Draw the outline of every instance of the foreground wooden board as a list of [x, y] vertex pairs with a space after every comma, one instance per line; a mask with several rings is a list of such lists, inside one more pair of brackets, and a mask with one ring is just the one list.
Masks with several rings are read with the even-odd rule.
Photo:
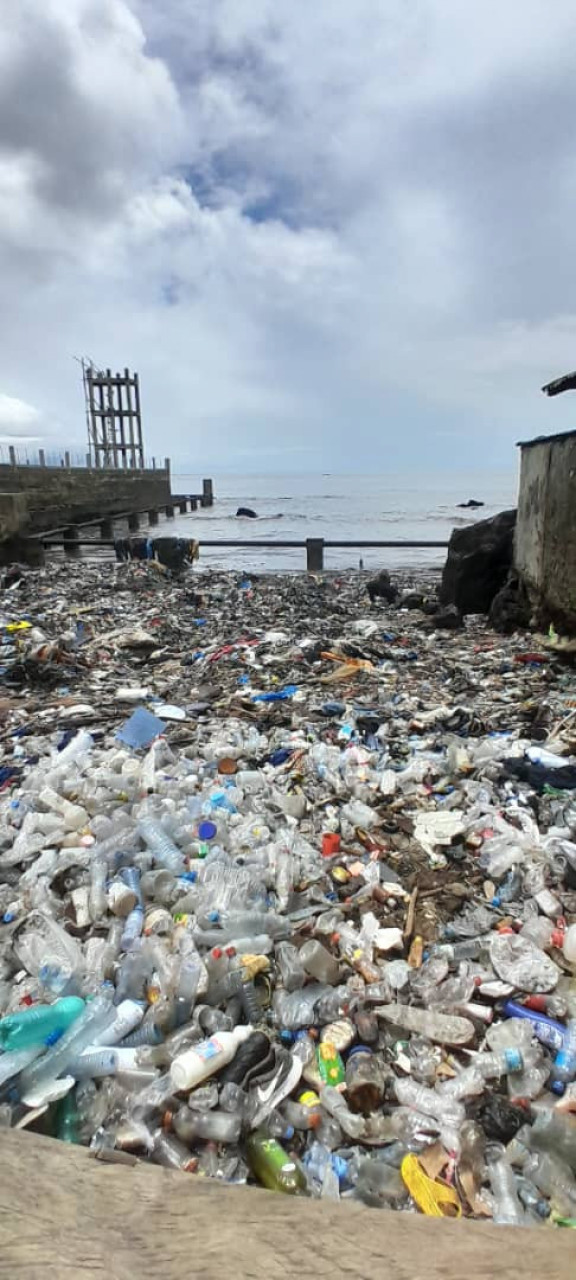
[[575, 1275], [576, 1241], [571, 1230], [555, 1231], [544, 1228], [524, 1232], [477, 1224], [432, 1221], [419, 1216], [294, 1200], [254, 1189], [225, 1187], [143, 1164], [130, 1168], [100, 1164], [89, 1157], [86, 1151], [31, 1134], [0, 1130], [0, 1276], [10, 1280], [155, 1280], [220, 1280], [227, 1275], [237, 1280], [276, 1280], [283, 1277], [353, 1277], [361, 1280], [519, 1280], [567, 1280]]

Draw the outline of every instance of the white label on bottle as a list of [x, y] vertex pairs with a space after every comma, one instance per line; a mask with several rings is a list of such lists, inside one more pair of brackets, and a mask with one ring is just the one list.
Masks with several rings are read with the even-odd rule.
[[216, 1036], [212, 1038], [196, 1046], [195, 1051], [199, 1057], [204, 1060], [208, 1060], [215, 1056], [223, 1050], [223, 1046]]

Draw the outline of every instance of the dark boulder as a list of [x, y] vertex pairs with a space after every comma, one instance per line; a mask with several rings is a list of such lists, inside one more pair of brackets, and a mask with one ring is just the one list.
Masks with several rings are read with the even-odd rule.
[[392, 604], [398, 597], [398, 588], [391, 582], [390, 575], [387, 570], [383, 570], [367, 583], [367, 590], [372, 604], [377, 597], [383, 599]]
[[494, 629], [505, 634], [511, 634], [517, 630], [525, 630], [530, 626], [531, 609], [527, 594], [523, 584], [516, 571], [511, 570], [503, 586], [493, 599], [489, 615], [490, 622]]
[[440, 589], [440, 600], [443, 605], [454, 604], [463, 614], [476, 613], [488, 613], [495, 597], [506, 581], [513, 562], [513, 544], [516, 519], [516, 510], [509, 510], [461, 529], [454, 529], [451, 536]]
[[447, 605], [439, 610], [431, 616], [431, 621], [434, 629], [457, 630], [463, 628], [463, 618], [459, 609], [454, 605]]
[[470, 499], [466, 502], [462, 502], [457, 504], [459, 509], [476, 509], [481, 507], [485, 505], [483, 501]]
[[244, 507], [239, 507], [236, 513], [236, 517], [258, 518], [256, 512], [251, 509]]

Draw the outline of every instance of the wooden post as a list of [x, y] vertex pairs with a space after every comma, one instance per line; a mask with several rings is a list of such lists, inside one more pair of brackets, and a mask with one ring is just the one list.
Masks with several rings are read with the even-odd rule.
[[70, 455], [69, 451], [65, 451], [64, 460], [65, 467], [68, 469], [70, 468]]
[[139, 530], [140, 524], [139, 517], [139, 513], [135, 512], [129, 514], [127, 519], [128, 525], [128, 529], [131, 531], [135, 531]]
[[187, 499], [183, 498], [178, 501], [178, 509], [181, 514], [185, 514], [187, 511]]
[[100, 536], [103, 539], [108, 539], [113, 537], [113, 524], [111, 518], [107, 517], [101, 521], [99, 526]]
[[16, 457], [15, 450], [14, 446], [10, 445], [9, 448], [9, 461], [11, 466], [16, 466]]
[[169, 504], [165, 506], [165, 513], [166, 517], [170, 517], [170, 518], [174, 516], [174, 509], [173, 505]]
[[324, 563], [323, 559], [324, 553], [324, 538], [307, 538], [306, 543], [307, 567], [307, 572], [321, 572], [324, 567]]
[[77, 526], [70, 526], [64, 530], [63, 539], [64, 552], [67, 555], [75, 557], [80, 555], [80, 549], [78, 545], [79, 531]]
[[150, 509], [148, 512], [148, 521], [149, 525], [154, 526], [158, 524], [159, 517], [157, 509]]
[[45, 451], [43, 448], [39, 448], [39, 465], [44, 468], [46, 464], [45, 459]]
[[135, 407], [136, 413], [137, 454], [137, 464], [142, 470], [144, 467], [144, 457], [142, 431], [141, 412], [139, 384], [139, 375], [135, 372], [134, 379]]
[[203, 479], [203, 488], [202, 507], [211, 507], [213, 504], [213, 483], [212, 479]]

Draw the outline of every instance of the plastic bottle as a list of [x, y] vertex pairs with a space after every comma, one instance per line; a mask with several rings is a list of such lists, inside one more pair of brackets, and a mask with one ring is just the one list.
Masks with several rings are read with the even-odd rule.
[[238, 1142], [242, 1126], [242, 1117], [229, 1111], [210, 1110], [205, 1112], [197, 1111], [187, 1107], [183, 1107], [174, 1115], [173, 1124], [175, 1131], [179, 1138], [188, 1143], [192, 1143], [196, 1140], [208, 1140], [220, 1143], [233, 1144]]
[[298, 1100], [286, 1100], [282, 1106], [282, 1112], [287, 1122], [292, 1125], [294, 1129], [304, 1131], [317, 1129], [322, 1121], [322, 1112], [320, 1098], [313, 1090], [300, 1093]]
[[468, 1019], [454, 1015], [448, 1015], [399, 1004], [390, 1004], [377, 1008], [377, 1016], [408, 1031], [415, 1032], [439, 1043], [457, 1046], [469, 1043], [475, 1036], [474, 1024]]
[[550, 1110], [538, 1113], [532, 1127], [530, 1137], [532, 1148], [538, 1151], [545, 1151], [567, 1163], [572, 1170], [576, 1172], [576, 1119], [568, 1114], [561, 1113], [555, 1110]]
[[363, 1118], [350, 1112], [345, 1099], [341, 1092], [330, 1086], [324, 1085], [320, 1091], [321, 1106], [337, 1121], [344, 1133], [355, 1140], [361, 1139], [365, 1132], [365, 1122]]
[[165, 1167], [185, 1172], [194, 1173], [198, 1167], [198, 1161], [191, 1153], [185, 1145], [172, 1135], [168, 1134], [163, 1129], [159, 1129], [154, 1132], [153, 1139], [152, 1161]]
[[176, 1058], [171, 1064], [170, 1075], [173, 1087], [177, 1092], [190, 1090], [215, 1073], [232, 1060], [238, 1048], [253, 1032], [253, 1026], [237, 1026], [233, 1031], [220, 1033], [202, 1042]]
[[493, 1220], [496, 1224], [514, 1226], [521, 1226], [526, 1225], [526, 1215], [519, 1198], [515, 1174], [502, 1149], [501, 1153], [488, 1161], [488, 1170], [491, 1187], [495, 1203]]
[[563, 1048], [565, 1032], [565, 1027], [560, 1023], [542, 1013], [514, 1001], [508, 1000], [503, 1007], [503, 1011], [507, 1017], [523, 1019], [531, 1025], [534, 1036], [543, 1044], [557, 1052]]
[[70, 831], [78, 831], [89, 823], [89, 816], [86, 809], [69, 801], [62, 797], [50, 787], [44, 787], [37, 799], [48, 809], [56, 813], [61, 817], [66, 829]]
[[6, 1051], [24, 1048], [34, 1045], [45, 1045], [56, 1041], [71, 1024], [77, 1019], [84, 1009], [84, 1000], [78, 997], [72, 996], [63, 998], [50, 1005], [36, 1005], [6, 1016], [0, 1020], [0, 1046]]
[[263, 1186], [270, 1190], [292, 1195], [306, 1194], [307, 1186], [306, 1178], [303, 1171], [276, 1140], [270, 1137], [263, 1131], [256, 1131], [246, 1139], [246, 1156], [251, 1172]]
[[368, 1046], [358, 1045], [350, 1050], [346, 1064], [346, 1096], [351, 1111], [368, 1115], [377, 1110], [383, 1101], [385, 1086], [385, 1080], [378, 1059]]
[[144, 912], [141, 905], [137, 904], [127, 917], [122, 934], [120, 947], [122, 951], [130, 951], [142, 934], [144, 919]]
[[288, 942], [279, 942], [276, 948], [275, 955], [278, 966], [283, 987], [288, 993], [303, 988], [306, 980], [306, 973], [303, 966], [300, 953], [297, 948]]
[[483, 1130], [477, 1122], [470, 1120], [465, 1120], [461, 1127], [459, 1136], [460, 1140], [458, 1170], [460, 1176], [470, 1181], [474, 1192], [478, 1192], [482, 1184], [484, 1176], [486, 1140]]
[[178, 876], [184, 870], [184, 855], [173, 842], [159, 822], [147, 816], [141, 818], [138, 825], [139, 832], [147, 846], [152, 852], [155, 862]]
[[334, 1045], [327, 1040], [323, 1040], [318, 1046], [317, 1053], [317, 1066], [322, 1083], [335, 1087], [343, 1083], [345, 1079], [345, 1068], [341, 1057]]
[[89, 908], [90, 918], [93, 923], [100, 923], [107, 910], [106, 885], [107, 868], [106, 861], [100, 857], [92, 858], [90, 869], [90, 881]]
[[337, 984], [340, 973], [340, 967], [334, 956], [316, 939], [311, 939], [301, 947], [299, 954], [300, 961], [306, 972], [317, 981], [329, 985]]
[[489, 946], [490, 960], [495, 971], [502, 980], [523, 991], [540, 993], [555, 989], [560, 975], [560, 970], [548, 955], [526, 937], [514, 934], [493, 934]]
[[92, 1042], [95, 1034], [99, 1034], [114, 1018], [114, 1008], [107, 994], [97, 997], [88, 1005], [55, 1045], [40, 1059], [34, 1062], [23, 1071], [20, 1082], [21, 1095], [27, 1105], [38, 1105], [36, 1099], [50, 1082], [64, 1074], [69, 1063], [88, 1045]]
[[542, 916], [537, 916], [527, 921], [520, 931], [520, 936], [527, 938], [543, 951], [552, 946], [562, 948], [565, 936], [563, 931], [555, 927], [552, 921]]
[[0, 1086], [10, 1079], [17, 1075], [37, 1059], [42, 1052], [42, 1045], [37, 1044], [24, 1048], [11, 1050], [0, 1055]]
[[96, 1045], [105, 1045], [110, 1046], [115, 1045], [122, 1041], [139, 1027], [144, 1015], [145, 1007], [143, 1002], [127, 999], [115, 1006], [114, 1021], [104, 1028], [100, 1034], [94, 1037], [92, 1043]]

